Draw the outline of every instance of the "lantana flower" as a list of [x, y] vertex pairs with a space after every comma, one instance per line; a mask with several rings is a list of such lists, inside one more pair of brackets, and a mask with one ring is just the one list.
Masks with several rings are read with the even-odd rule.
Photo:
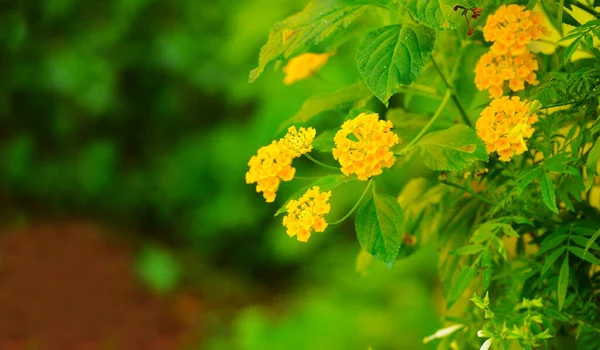
[[341, 170], [345, 175], [356, 174], [359, 180], [365, 181], [372, 177], [382, 173], [382, 168], [389, 168], [394, 164], [395, 160], [393, 152], [389, 149], [399, 142], [398, 136], [391, 131], [393, 125], [391, 121], [378, 120], [378, 114], [374, 113], [369, 114], [363, 113], [353, 119], [346, 121], [335, 135], [334, 140], [336, 147], [332, 150], [334, 158], [341, 164]]
[[316, 135], [316, 130], [313, 128], [308, 128], [306, 129], [302, 127], [297, 130], [295, 126], [291, 126], [288, 130], [288, 133], [281, 139], [280, 143], [282, 147], [284, 147], [291, 153], [293, 157], [298, 157], [313, 150], [312, 143]]
[[506, 86], [515, 92], [525, 89], [525, 82], [536, 86], [539, 82], [537, 79], [536, 72], [539, 68], [538, 62], [533, 54], [528, 51], [518, 56], [502, 55], [498, 56], [491, 52], [482, 55], [477, 64], [475, 70], [475, 81], [476, 87], [480, 90], [484, 90], [488, 89], [491, 96], [497, 98], [502, 96]]
[[483, 30], [485, 40], [489, 42], [494, 42], [490, 51], [496, 55], [508, 55], [517, 56], [521, 55], [527, 51], [526, 47], [532, 40], [536, 40], [549, 33], [547, 28], [543, 26], [543, 15], [537, 12], [526, 10], [524, 6], [514, 5], [504, 5], [499, 7], [495, 13], [489, 16]]
[[312, 231], [319, 232], [323, 232], [328, 225], [323, 216], [330, 212], [330, 205], [328, 201], [331, 195], [331, 191], [325, 192], [321, 192], [317, 185], [310, 189], [301, 197], [297, 200], [290, 200], [286, 206], [287, 214], [283, 219], [283, 224], [287, 229], [287, 234], [291, 237], [296, 236], [298, 241], [307, 242], [311, 235]]
[[252, 156], [248, 164], [250, 168], [245, 177], [247, 184], [256, 183], [256, 191], [262, 193], [267, 202], [274, 202], [278, 188], [281, 181], [291, 181], [295, 174], [295, 168], [291, 167], [293, 158], [287, 149], [281, 146], [279, 141], [273, 141], [271, 144], [260, 148], [256, 155]]
[[305, 79], [311, 76], [323, 67], [327, 62], [329, 58], [334, 53], [324, 53], [320, 54], [316, 53], [304, 53], [289, 60], [286, 66], [282, 70], [285, 74], [284, 81], [283, 79], [284, 84], [289, 85], [301, 80]]
[[476, 124], [476, 130], [479, 137], [483, 140], [488, 154], [497, 152], [500, 160], [506, 162], [510, 161], [512, 156], [522, 154], [527, 150], [526, 139], [530, 138], [535, 130], [531, 125], [538, 121], [538, 116], [534, 113], [530, 114], [530, 103], [515, 96], [511, 98], [506, 96], [493, 100], [481, 113], [481, 115]]

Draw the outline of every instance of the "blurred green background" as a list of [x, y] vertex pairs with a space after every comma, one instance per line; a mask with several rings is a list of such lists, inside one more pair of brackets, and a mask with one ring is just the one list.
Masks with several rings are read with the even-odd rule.
[[[190, 290], [203, 301], [201, 323], [192, 328], [198, 335], [186, 347], [192, 349], [423, 349], [422, 339], [439, 328], [440, 291], [436, 275], [435, 249], [427, 247], [389, 269], [376, 260], [365, 276], [356, 272], [355, 261], [360, 249], [351, 221], [313, 236], [306, 245], [288, 237], [274, 212], [295, 190], [307, 184], [301, 180], [283, 184], [275, 203], [267, 204], [244, 179], [248, 161], [258, 148], [274, 139], [281, 122], [296, 113], [305, 100], [316, 93], [332, 91], [360, 79], [354, 61], [358, 39], [344, 44], [317, 77], [285, 87], [282, 72], [270, 69], [253, 84], [247, 83], [248, 73], [256, 65], [258, 53], [272, 24], [301, 9], [306, 2], [271, 0], [166, 1], [150, 0], [55, 0], [42, 2], [28, 1], [0, 1], [0, 206], [5, 228], [47, 218], [90, 219], [115, 229], [136, 245], [135, 267], [143, 281], [157, 292], [167, 296]], [[333, 193], [331, 219], [343, 216], [358, 198], [365, 184], [352, 183]], [[395, 170], [383, 176], [381, 190], [397, 194], [409, 175]], [[324, 172], [300, 158], [295, 165], [298, 176], [315, 176]], [[339, 125], [344, 116], [333, 113], [324, 127]], [[369, 26], [371, 18], [366, 14], [357, 21], [357, 26]], [[415, 174], [423, 172], [421, 164], [413, 166]], [[333, 162], [331, 156], [320, 154], [321, 160]], [[372, 109], [382, 111], [382, 105], [373, 104]]]

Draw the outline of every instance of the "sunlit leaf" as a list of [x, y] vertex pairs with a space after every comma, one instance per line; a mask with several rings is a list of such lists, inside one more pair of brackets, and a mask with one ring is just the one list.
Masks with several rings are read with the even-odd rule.
[[414, 16], [422, 23], [427, 26], [436, 29], [453, 29], [457, 27], [458, 22], [462, 21], [462, 10], [454, 11], [455, 5], [460, 5], [466, 8], [476, 7], [477, 1], [463, 0], [430, 0], [426, 1], [420, 0], [394, 0], [401, 4]]
[[426, 135], [416, 144], [421, 150], [420, 154], [422, 159], [426, 166], [434, 170], [461, 170], [466, 168], [476, 161], [488, 161], [488, 156], [484, 144], [478, 137], [474, 130], [467, 126], [463, 125], [456, 125], [449, 129], [433, 132]]

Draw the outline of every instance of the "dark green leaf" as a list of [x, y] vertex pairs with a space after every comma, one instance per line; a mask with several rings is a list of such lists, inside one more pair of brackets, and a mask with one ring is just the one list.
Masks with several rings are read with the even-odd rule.
[[569, 44], [565, 50], [564, 57], [565, 62], [568, 62], [573, 54], [577, 49], [579, 45], [580, 41], [582, 37], [579, 37]]
[[569, 236], [565, 234], [554, 234], [549, 237], [545, 239], [542, 243], [538, 252], [538, 256], [552, 249], [553, 249], [566, 240]]
[[570, 251], [580, 258], [590, 263], [595, 265], [600, 266], [600, 261], [597, 257], [590, 253], [584, 254], [586, 252], [582, 248], [574, 246], [570, 246], [568, 251]]
[[380, 28], [367, 34], [359, 48], [357, 56], [357, 65], [363, 79], [377, 98], [387, 106], [389, 98], [398, 91], [402, 85], [410, 85], [419, 75], [427, 62], [434, 47], [435, 39], [435, 31], [423, 26], [407, 24], [403, 25], [393, 25]]
[[567, 253], [564, 259], [560, 270], [558, 282], [557, 291], [558, 309], [561, 310], [564, 304], [565, 299], [567, 292], [569, 280], [569, 265], [568, 260], [569, 254]]
[[302, 188], [294, 193], [274, 215], [277, 216], [286, 212], [287, 211], [286, 207], [291, 199], [296, 199], [303, 195], [307, 190], [315, 186], [319, 187], [321, 192], [331, 190], [354, 179], [341, 174], [337, 175], [327, 175], [319, 178], [309, 185]]
[[587, 254], [588, 251], [592, 245], [600, 236], [600, 228], [589, 240], [586, 244], [585, 247], [584, 251], [584, 255]]
[[545, 258], [543, 267], [541, 271], [541, 275], [544, 275], [546, 271], [548, 271], [552, 266], [555, 261], [566, 251], [567, 247], [563, 246], [555, 250], [549, 255]]
[[365, 202], [359, 209], [356, 218], [355, 224], [357, 236], [362, 248], [376, 258], [382, 261], [391, 268], [398, 253], [402, 242], [402, 237], [404, 230], [404, 221], [403, 212], [396, 198], [390, 195], [384, 194], [374, 194], [372, 198]]
[[521, 174], [517, 179], [517, 194], [520, 195], [525, 188], [536, 179], [541, 175], [542, 169], [538, 167], [536, 168], [531, 168], [526, 171], [526, 172]]
[[420, 155], [426, 166], [434, 170], [461, 170], [466, 168], [476, 161], [488, 161], [488, 156], [484, 144], [478, 137], [474, 130], [467, 126], [463, 125], [456, 125], [449, 129], [432, 132], [424, 136], [416, 145], [421, 149]]
[[556, 198], [553, 185], [551, 180], [547, 172], [544, 172], [542, 176], [541, 183], [541, 188], [542, 198], [547, 207], [554, 212], [558, 214], [558, 209], [556, 205]]

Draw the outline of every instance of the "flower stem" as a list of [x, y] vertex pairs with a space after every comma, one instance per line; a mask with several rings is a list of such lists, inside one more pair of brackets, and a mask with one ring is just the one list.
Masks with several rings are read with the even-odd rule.
[[439, 180], [444, 184], [453, 187], [457, 188], [465, 192], [469, 193], [476, 198], [477, 198], [486, 203], [493, 205], [497, 204], [497, 203], [478, 194], [471, 189], [465, 187], [448, 181], [446, 180]]
[[307, 153], [303, 154], [310, 160], [316, 164], [323, 167], [330, 169], [340, 170], [340, 168], [328, 165], [317, 160], [311, 156]]
[[405, 147], [398, 153], [394, 153], [394, 155], [399, 156], [403, 156], [409, 152], [414, 146], [430, 128], [435, 122], [438, 119], [449, 100], [451, 93], [450, 89], [447, 89], [444, 97], [441, 103], [436, 111], [434, 115], [429, 121], [421, 130], [417, 136]]
[[328, 224], [331, 225], [336, 225], [341, 223], [346, 220], [349, 216], [353, 214], [353, 213], [358, 207], [362, 201], [368, 190], [373, 182], [372, 178], [368, 183], [361, 196], [359, 199], [350, 211], [344, 216], [340, 219], [334, 222]]
[[466, 112], [457, 97], [453, 87], [450, 84], [443, 73], [433, 57], [432, 56], [431, 60], [434, 66], [438, 72], [443, 81], [447, 88], [447, 89], [451, 91], [452, 98], [460, 113], [465, 124], [471, 127], [472, 127], [472, 123], [470, 121]]

